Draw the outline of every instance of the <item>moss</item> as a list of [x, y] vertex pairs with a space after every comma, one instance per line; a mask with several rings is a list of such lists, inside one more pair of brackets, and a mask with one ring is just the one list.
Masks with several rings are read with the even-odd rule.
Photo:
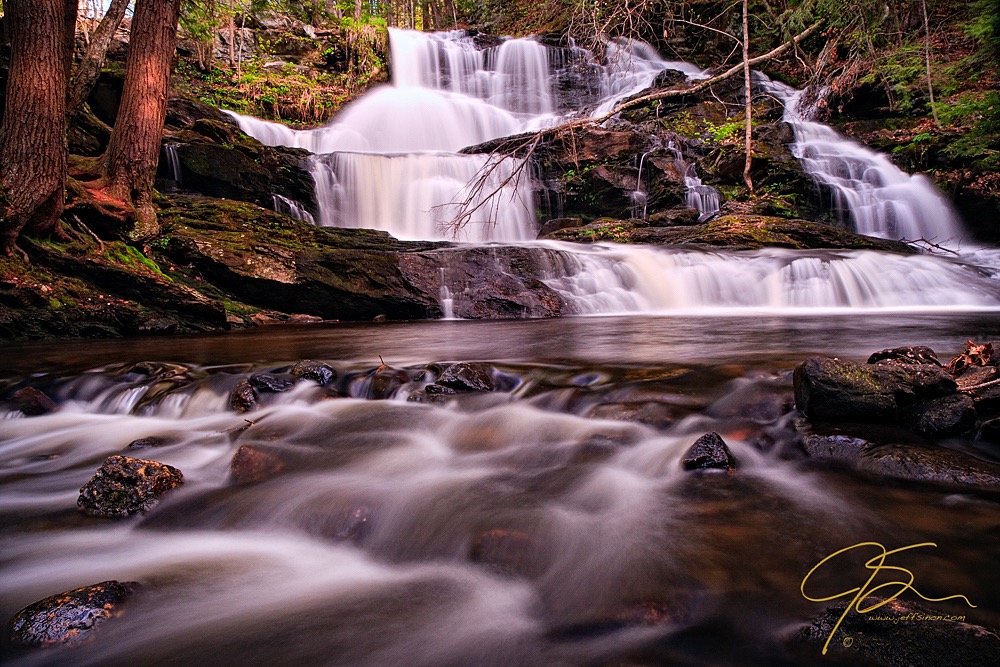
[[147, 257], [138, 249], [122, 242], [114, 241], [105, 244], [103, 256], [110, 261], [133, 270], [146, 270], [169, 281], [169, 277], [163, 274], [159, 266]]

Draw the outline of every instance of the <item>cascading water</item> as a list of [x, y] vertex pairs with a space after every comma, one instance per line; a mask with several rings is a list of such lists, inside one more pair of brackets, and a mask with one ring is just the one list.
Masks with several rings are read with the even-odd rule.
[[310, 223], [315, 225], [315, 218], [309, 211], [298, 202], [278, 194], [272, 194], [273, 207], [276, 212], [283, 213], [297, 220]]
[[830, 127], [810, 120], [813, 111], [803, 105], [802, 92], [759, 76], [757, 81], [771, 94], [781, 100], [785, 107], [784, 120], [792, 126], [795, 136], [793, 151], [809, 174], [831, 193], [833, 209], [851, 222], [858, 233], [884, 238], [928, 241], [956, 245], [965, 235], [961, 222], [947, 201], [925, 176], [907, 174], [894, 165], [887, 156], [844, 138]]
[[163, 147], [171, 177], [175, 188], [179, 189], [183, 187], [183, 183], [180, 158], [178, 152], [178, 145], [173, 143], [166, 143]]
[[[352, 103], [328, 127], [302, 132], [231, 113], [245, 131], [266, 143], [303, 147], [317, 153], [312, 162], [322, 225], [383, 229], [403, 239], [446, 239], [470, 242], [528, 242], [536, 236], [532, 175], [513, 160], [455, 153], [463, 147], [547, 125], [575, 109], [558, 108], [555, 83], [573, 77], [552, 70], [584, 57], [584, 49], [547, 47], [533, 39], [512, 39], [484, 51], [462, 31], [432, 34], [390, 30], [393, 84], [375, 89]], [[631, 248], [600, 250], [560, 245], [553, 271], [542, 278], [561, 293], [571, 310], [579, 313], [664, 312], [722, 308], [790, 309], [993, 308], [1000, 304], [996, 283], [984, 269], [933, 257], [901, 257], [868, 251], [717, 253]], [[796, 130], [795, 150], [809, 173], [831, 190], [862, 233], [883, 237], [936, 240], [960, 238], [962, 227], [946, 203], [925, 178], [906, 175], [880, 155], [840, 137], [828, 127], [804, 120], [795, 110], [799, 94], [788, 87], [761, 79], [766, 89], [786, 103], [786, 119]], [[649, 45], [628, 39], [607, 43], [607, 65], [589, 64], [596, 86], [594, 117], [607, 113], [619, 101], [648, 87], [662, 70], [677, 69], [693, 79], [706, 76], [696, 66], [663, 60]], [[719, 191], [703, 183], [675, 145], [669, 146], [674, 158], [684, 163], [688, 205], [698, 210], [703, 223], [720, 210]], [[639, 173], [633, 198], [635, 217], [645, 217], [644, 156], [638, 156]], [[453, 224], [462, 210], [467, 213], [462, 225]], [[995, 255], [985, 250], [987, 266]]]

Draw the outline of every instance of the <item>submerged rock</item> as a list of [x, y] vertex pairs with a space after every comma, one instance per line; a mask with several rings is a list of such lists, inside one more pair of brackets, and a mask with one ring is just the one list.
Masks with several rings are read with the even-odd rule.
[[724, 440], [718, 433], [713, 432], [701, 436], [687, 451], [682, 458], [682, 468], [689, 471], [694, 470], [720, 470], [731, 471], [735, 469], [736, 462]]
[[134, 450], [151, 448], [163, 446], [167, 444], [167, 440], [164, 438], [156, 436], [151, 436], [133, 440], [126, 446], [126, 450]]
[[969, 488], [992, 491], [1000, 491], [1000, 464], [984, 461], [964, 453], [944, 448], [889, 444], [866, 451], [858, 462], [858, 470], [875, 476], [905, 481], [911, 481], [962, 489]]
[[138, 584], [134, 582], [123, 583], [110, 580], [51, 596], [27, 606], [15, 614], [9, 625], [9, 638], [12, 644], [23, 647], [48, 647], [60, 645], [78, 645], [92, 638], [92, 633], [107, 621], [122, 614], [122, 605], [133, 593]]
[[25, 416], [37, 416], [49, 413], [57, 409], [57, 405], [54, 400], [38, 389], [34, 387], [24, 387], [15, 392], [11, 398], [14, 408], [21, 411]]
[[244, 445], [239, 448], [233, 458], [230, 465], [231, 479], [238, 484], [253, 484], [268, 480], [284, 472], [287, 467], [286, 462], [274, 449], [251, 445]]
[[183, 483], [183, 474], [177, 468], [154, 461], [116, 455], [107, 458], [104, 463], [91, 480], [81, 489], [77, 504], [88, 515], [104, 517], [124, 517], [149, 510], [163, 494]]
[[543, 565], [538, 558], [539, 543], [527, 533], [515, 530], [495, 529], [483, 533], [474, 541], [469, 550], [469, 557], [471, 561], [487, 565], [501, 572], [512, 575], [531, 576], [540, 574], [543, 569]]

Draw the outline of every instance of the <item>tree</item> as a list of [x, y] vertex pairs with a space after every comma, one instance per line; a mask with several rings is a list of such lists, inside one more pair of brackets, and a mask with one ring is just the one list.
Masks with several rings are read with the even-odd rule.
[[175, 49], [180, 0], [139, 0], [135, 9], [121, 105], [103, 162], [105, 183], [111, 196], [130, 205], [135, 210], [135, 225], [128, 235], [135, 240], [147, 239], [155, 235], [159, 229], [152, 201], [153, 185], [160, 149], [162, 131], [165, 119], [171, 62]]
[[9, 22], [11, 42], [11, 58], [3, 121], [0, 127], [0, 250], [9, 255], [17, 248], [16, 243], [21, 232], [47, 237], [58, 233], [58, 219], [63, 210], [67, 169], [66, 116], [67, 73], [69, 60], [67, 32], [75, 22], [76, 2], [72, 3], [72, 23], [66, 0], [5, 0], [5, 21]]
[[112, 0], [108, 9], [91, 38], [90, 43], [72, 79], [69, 95], [69, 110], [71, 114], [79, 113], [98, 78], [105, 61], [108, 49], [116, 31], [125, 15], [130, 0]]

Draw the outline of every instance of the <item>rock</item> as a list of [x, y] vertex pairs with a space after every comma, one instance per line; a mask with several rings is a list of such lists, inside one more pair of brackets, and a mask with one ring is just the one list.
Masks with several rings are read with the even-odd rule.
[[678, 70], [672, 69], [665, 69], [656, 75], [652, 83], [651, 87], [658, 88], [664, 88], [673, 87], [687, 81], [687, 75]]
[[888, 349], [873, 353], [869, 358], [867, 364], [896, 364], [901, 363], [905, 365], [926, 364], [941, 365], [932, 349], [925, 346], [912, 346], [908, 347], [899, 347]]
[[1000, 385], [996, 385], [975, 391], [972, 396], [975, 407], [980, 417], [989, 418], [1000, 416]]
[[289, 372], [292, 376], [314, 381], [323, 386], [325, 386], [334, 380], [337, 376], [336, 371], [326, 363], [309, 360], [304, 360], [295, 364]]
[[481, 563], [506, 574], [522, 576], [535, 576], [541, 573], [544, 568], [537, 555], [540, 544], [528, 534], [517, 530], [495, 529], [483, 533], [474, 541], [469, 550], [469, 559], [474, 562]]
[[109, 456], [90, 481], [81, 489], [77, 504], [84, 512], [92, 516], [109, 517], [124, 517], [149, 510], [163, 494], [183, 483], [183, 474], [176, 468], [158, 462], [118, 455]]
[[93, 632], [110, 619], [118, 617], [123, 613], [123, 604], [134, 592], [138, 585], [136, 582], [121, 582], [110, 580], [51, 596], [27, 606], [16, 613], [9, 624], [9, 637], [12, 644], [22, 647], [48, 647], [60, 645], [72, 646], [81, 644], [93, 638]]
[[802, 441], [802, 446], [807, 455], [814, 459], [854, 465], [859, 464], [864, 453], [875, 446], [864, 439], [840, 435], [823, 436], [810, 434], [805, 436]]
[[259, 373], [249, 376], [249, 382], [253, 388], [262, 392], [279, 393], [287, 391], [293, 387], [295, 382], [292, 380], [265, 373]]
[[687, 226], [698, 225], [700, 214], [698, 210], [693, 208], [674, 208], [650, 214], [646, 220], [647, 226], [658, 227]]
[[239, 382], [233, 389], [230, 394], [229, 403], [230, 408], [239, 413], [249, 412], [257, 407], [257, 394], [253, 386], [249, 380], [245, 379]]
[[899, 480], [925, 483], [959, 489], [973, 488], [995, 492], [1000, 490], [1000, 464], [984, 461], [957, 451], [942, 448], [889, 444], [864, 452], [858, 464], [858, 470], [871, 475]]
[[578, 217], [571, 217], [569, 218], [557, 218], [549, 220], [542, 225], [538, 233], [538, 238], [543, 238], [554, 232], [563, 229], [579, 227], [584, 225], [583, 219]]
[[27, 416], [38, 416], [57, 410], [57, 404], [52, 399], [39, 389], [30, 386], [21, 388], [12, 395], [11, 400], [15, 409], [19, 410]]
[[266, 206], [274, 189], [272, 185], [273, 177], [270, 171], [240, 151], [222, 146], [206, 143], [194, 144], [178, 144], [177, 151], [185, 184], [196, 185], [197, 191], [211, 197], [249, 201]]
[[687, 451], [683, 456], [681, 461], [683, 469], [688, 471], [695, 470], [722, 470], [731, 471], [735, 469], [736, 462], [723, 439], [718, 433], [713, 432], [701, 436]]
[[220, 122], [229, 123], [229, 117], [222, 113], [218, 108], [194, 99], [183, 97], [172, 97], [168, 101], [165, 125], [166, 129], [184, 129], [192, 127], [198, 120], [208, 119]]
[[981, 424], [978, 435], [978, 439], [994, 444], [1000, 444], [1000, 418], [995, 418], [986, 421]]
[[268, 480], [280, 474], [286, 470], [287, 464], [275, 449], [252, 445], [244, 445], [239, 448], [233, 458], [230, 465], [231, 479], [238, 484], [253, 484]]
[[154, 436], [142, 438], [131, 441], [126, 447], [127, 450], [134, 450], [158, 447], [164, 446], [167, 442], [165, 438]]
[[437, 385], [460, 392], [487, 392], [496, 390], [496, 384], [493, 373], [493, 368], [486, 364], [464, 363], [453, 364], [444, 369], [436, 381]]
[[[1000, 638], [997, 633], [984, 627], [953, 619], [952, 612], [938, 607], [925, 607], [900, 599], [895, 599], [867, 613], [848, 612], [841, 626], [836, 627], [849, 602], [839, 602], [827, 608], [824, 613], [800, 629], [786, 644], [795, 664], [864, 665], [882, 667], [926, 667], [1000, 664]], [[865, 607], [878, 603], [879, 597], [866, 599]], [[822, 655], [823, 647], [831, 636], [828, 654]], [[974, 591], [960, 592], [971, 596]]]
[[794, 370], [794, 389], [796, 406], [811, 419], [860, 421], [864, 422], [885, 421], [900, 423], [909, 421], [911, 409], [919, 398], [935, 398], [955, 392], [955, 381], [940, 368], [929, 364], [909, 366], [859, 364], [834, 358], [811, 357]]
[[976, 420], [976, 412], [972, 398], [964, 394], [954, 394], [923, 402], [916, 406], [914, 413], [916, 420], [916, 430], [922, 434], [934, 437], [963, 434], [969, 431], [974, 427]]
[[369, 530], [369, 520], [371, 516], [370, 510], [364, 506], [360, 506], [353, 509], [341, 512], [337, 517], [334, 524], [335, 528], [330, 536], [333, 539], [340, 541], [348, 541], [357, 542], [363, 539]]

